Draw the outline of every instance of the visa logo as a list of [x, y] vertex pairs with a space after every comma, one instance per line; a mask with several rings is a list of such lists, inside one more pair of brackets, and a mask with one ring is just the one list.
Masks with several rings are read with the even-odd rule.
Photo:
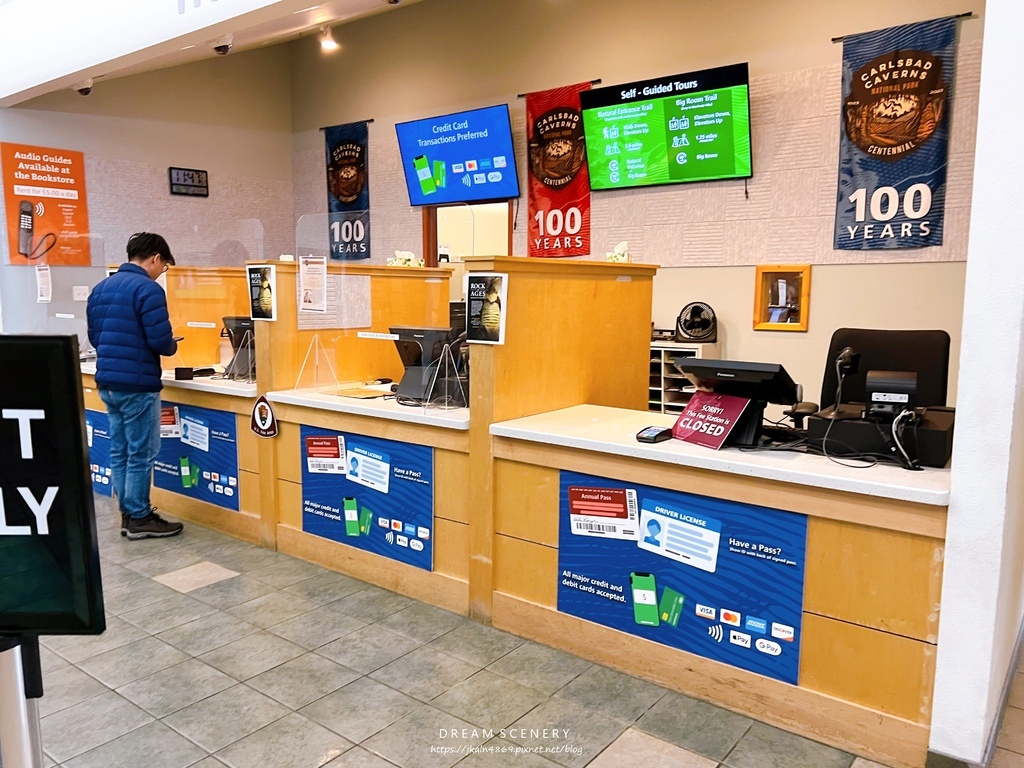
[[463, 163], [454, 163], [452, 166], [452, 172], [455, 174], [459, 174], [464, 173], [465, 167]]
[[741, 614], [737, 612], [725, 609], [721, 609], [720, 616], [720, 621], [724, 624], [738, 627], [741, 626]]
[[714, 607], [697, 604], [695, 607], [695, 612], [697, 616], [714, 621], [716, 618], [717, 613]]
[[771, 636], [791, 643], [794, 639], [795, 632], [793, 627], [773, 622], [771, 626]]
[[378, 518], [378, 526], [384, 528], [390, 528], [390, 518]]
[[760, 634], [767, 634], [767, 621], [762, 619], [748, 616], [746, 619], [744, 627], [746, 630]]

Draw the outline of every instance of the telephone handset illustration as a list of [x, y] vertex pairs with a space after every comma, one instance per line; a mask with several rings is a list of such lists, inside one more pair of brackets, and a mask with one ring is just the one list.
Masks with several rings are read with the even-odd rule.
[[23, 200], [19, 206], [19, 233], [18, 250], [19, 254], [31, 258], [33, 233], [34, 227], [33, 207], [31, 202]]

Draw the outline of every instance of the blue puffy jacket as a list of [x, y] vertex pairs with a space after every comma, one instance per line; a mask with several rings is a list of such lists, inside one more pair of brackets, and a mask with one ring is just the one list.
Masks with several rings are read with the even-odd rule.
[[177, 345], [173, 338], [164, 290], [139, 266], [128, 262], [122, 264], [118, 272], [99, 283], [89, 296], [87, 307], [88, 337], [97, 352], [96, 384], [99, 388], [122, 391], [158, 392], [162, 389], [160, 355], [169, 356], [176, 353]]

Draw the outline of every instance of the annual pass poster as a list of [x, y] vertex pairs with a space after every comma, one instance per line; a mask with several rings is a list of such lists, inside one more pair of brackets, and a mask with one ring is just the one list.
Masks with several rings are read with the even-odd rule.
[[239, 511], [237, 431], [235, 414], [173, 403], [163, 402], [161, 410], [161, 445], [154, 469], [154, 486], [234, 511]]
[[805, 515], [562, 471], [560, 485], [560, 513], [558, 611], [791, 684], [797, 684], [798, 673], [807, 524]]
[[427, 570], [433, 570], [433, 449], [429, 447], [306, 426], [301, 427], [303, 531]]

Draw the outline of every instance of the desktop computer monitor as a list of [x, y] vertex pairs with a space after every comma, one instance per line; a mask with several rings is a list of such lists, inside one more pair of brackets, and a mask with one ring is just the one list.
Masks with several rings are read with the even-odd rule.
[[394, 326], [389, 329], [391, 334], [396, 335], [395, 344], [405, 369], [405, 373], [396, 392], [399, 399], [422, 401], [426, 399], [430, 383], [446, 342], [448, 343], [451, 327], [420, 327]]
[[781, 364], [704, 359], [677, 359], [674, 366], [700, 389], [749, 399], [750, 403], [736, 424], [726, 443], [747, 446], [758, 445], [760, 438], [764, 411], [767, 404], [793, 405], [799, 402], [797, 386]]

